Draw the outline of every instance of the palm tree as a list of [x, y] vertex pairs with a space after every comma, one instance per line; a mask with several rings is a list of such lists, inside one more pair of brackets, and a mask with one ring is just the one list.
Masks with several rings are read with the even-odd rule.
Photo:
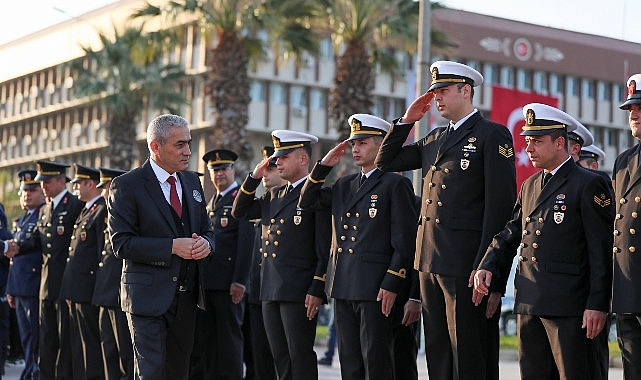
[[178, 80], [185, 75], [180, 66], [163, 62], [163, 53], [167, 47], [172, 46], [173, 39], [171, 33], [159, 32], [145, 34], [141, 27], [126, 27], [121, 34], [114, 26], [113, 38], [99, 32], [99, 38], [102, 45], [101, 50], [95, 50], [89, 47], [83, 47], [85, 56], [71, 63], [74, 80], [73, 88], [76, 96], [94, 96], [105, 108], [107, 113], [108, 155], [110, 166], [125, 169], [130, 169], [137, 158], [136, 139], [136, 121], [145, 107], [150, 104], [156, 109], [176, 113], [180, 105], [187, 103], [178, 86]]
[[[374, 67], [377, 63], [381, 70], [389, 73], [393, 76], [398, 74], [398, 64], [395, 54], [399, 52], [414, 53], [417, 45], [418, 3], [412, 0], [323, 0], [329, 21], [324, 23], [329, 29], [325, 32], [331, 36], [335, 52], [343, 51], [337, 59], [334, 86], [330, 92], [329, 113], [332, 123], [339, 133], [339, 142], [349, 135], [347, 120], [350, 115], [356, 113], [371, 112], [373, 104], [371, 95], [375, 81]], [[453, 46], [442, 32], [431, 30], [432, 49], [443, 49]], [[441, 7], [436, 3], [432, 3], [432, 7]]]
[[[309, 26], [309, 20], [313, 15], [315, 1], [307, 0], [175, 0], [170, 2], [163, 8], [149, 4], [132, 15], [133, 18], [148, 17], [159, 17], [170, 23], [175, 23], [178, 16], [188, 13], [195, 15], [208, 40], [206, 65], [210, 68], [207, 74], [206, 91], [214, 111], [214, 120], [212, 136], [212, 145], [233, 150], [239, 154], [238, 167], [247, 168], [253, 157], [253, 151], [246, 136], [247, 132], [250, 84], [248, 73], [250, 62], [265, 57], [268, 41], [274, 50], [277, 61], [282, 56], [290, 56], [298, 61], [303, 52], [317, 53], [318, 47], [318, 39]], [[269, 38], [260, 38], [262, 34], [266, 34]]]

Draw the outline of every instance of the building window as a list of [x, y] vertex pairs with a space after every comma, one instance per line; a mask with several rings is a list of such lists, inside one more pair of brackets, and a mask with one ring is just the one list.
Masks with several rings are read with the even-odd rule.
[[333, 59], [333, 51], [331, 39], [327, 38], [325, 38], [320, 41], [319, 46], [319, 57], [324, 60], [329, 60]]
[[555, 74], [550, 74], [549, 78], [549, 82], [550, 94], [553, 95], [557, 96], [561, 94], [563, 94], [563, 86], [564, 80], [559, 75]]
[[594, 81], [585, 79], [584, 78], [581, 82], [581, 93], [583, 98], [586, 99], [594, 99], [595, 97], [595, 88]]
[[616, 85], [612, 85], [612, 99], [621, 104], [627, 95], [626, 89], [622, 86], [618, 84], [614, 84]]
[[502, 67], [500, 70], [500, 84], [505, 87], [512, 88], [514, 85], [514, 72], [512, 68], [510, 67]]
[[316, 109], [325, 109], [326, 107], [326, 102], [325, 91], [322, 89], [315, 88], [310, 91], [310, 104], [311, 108]]
[[609, 83], [605, 83], [601, 81], [600, 81], [598, 82], [597, 83], [597, 90], [598, 100], [601, 101], [610, 101], [610, 97], [611, 91]]
[[534, 92], [546, 95], [548, 94], [548, 87], [547, 76], [545, 72], [540, 71], [536, 71], [534, 74], [534, 82], [533, 86]]
[[301, 86], [300, 86], [292, 86], [290, 89], [290, 105], [294, 107], [306, 107], [305, 88]]
[[573, 96], [578, 96], [579, 94], [579, 83], [577, 78], [572, 76], [568, 76], [566, 79], [566, 95]]
[[497, 74], [497, 70], [496, 66], [492, 64], [486, 63], [484, 66], [483, 74], [484, 78], [484, 83], [488, 85], [490, 85], [494, 84], [498, 81]]
[[529, 70], [521, 69], [517, 69], [517, 89], [520, 90], [524, 90], [528, 91], [532, 88], [530, 71]]
[[270, 103], [273, 104], [280, 105], [285, 104], [285, 90], [283, 85], [278, 83], [274, 83], [272, 82], [270, 86]]
[[259, 81], [255, 80], [256, 81], [252, 81], [250, 91], [250, 97], [253, 102], [264, 102], [265, 100], [265, 84], [263, 81]]

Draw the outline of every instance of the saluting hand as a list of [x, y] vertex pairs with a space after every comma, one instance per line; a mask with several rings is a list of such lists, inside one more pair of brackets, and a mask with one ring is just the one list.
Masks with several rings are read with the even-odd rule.
[[428, 112], [431, 107], [431, 103], [434, 97], [434, 92], [427, 92], [420, 96], [413, 101], [407, 109], [404, 116], [401, 118], [400, 123], [406, 124], [409, 123], [414, 123], [419, 120]]
[[269, 162], [271, 157], [266, 157], [268, 158], [264, 158], [257, 164], [252, 173], [252, 177], [256, 179], [261, 179], [264, 175], [265, 169], [269, 166]]
[[322, 165], [333, 167], [338, 164], [341, 158], [345, 152], [348, 144], [349, 144], [349, 140], [344, 140], [329, 151], [324, 157], [321, 161]]

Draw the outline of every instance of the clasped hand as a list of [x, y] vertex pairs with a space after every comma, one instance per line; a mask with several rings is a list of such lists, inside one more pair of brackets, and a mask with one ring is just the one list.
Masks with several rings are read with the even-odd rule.
[[190, 238], [179, 238], [173, 239], [172, 249], [172, 253], [177, 255], [182, 258], [198, 260], [206, 257], [211, 253], [211, 249], [208, 241], [202, 237], [194, 233]]

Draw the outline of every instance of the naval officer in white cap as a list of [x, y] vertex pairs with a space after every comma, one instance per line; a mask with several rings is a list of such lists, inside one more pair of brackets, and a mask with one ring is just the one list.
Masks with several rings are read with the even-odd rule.
[[[498, 306], [505, 286], [496, 283], [488, 302], [477, 308], [471, 302], [472, 290], [469, 286], [471, 277], [493, 236], [501, 230], [510, 217], [516, 194], [514, 151], [511, 134], [508, 129], [483, 117], [473, 105], [474, 88], [484, 83], [482, 75], [471, 67], [456, 62], [438, 61], [431, 65], [432, 81], [427, 93], [417, 98], [406, 111], [403, 117], [395, 120], [379, 151], [376, 164], [382, 171], [402, 171], [421, 169], [423, 178], [422, 199], [417, 236], [415, 268], [420, 271], [421, 295], [425, 321], [425, 337], [429, 379], [498, 379]], [[422, 139], [412, 144], [403, 146], [415, 122], [421, 119], [431, 107], [432, 99], [441, 116], [450, 121], [448, 127], [435, 129]]]
[[596, 145], [592, 144], [581, 149], [579, 156], [579, 164], [584, 167], [594, 170], [598, 170], [600, 164], [605, 158], [605, 152]]
[[[286, 130], [277, 130], [271, 133], [275, 152], [272, 157], [265, 157], [246, 178], [234, 202], [231, 214], [238, 219], [250, 220], [261, 219], [263, 230], [262, 246], [263, 260], [261, 268], [261, 300], [266, 333], [276, 366], [278, 379], [318, 379], [317, 359], [314, 347], [318, 309], [326, 300], [324, 289], [329, 252], [330, 232], [329, 213], [325, 211], [303, 210], [298, 208], [297, 204], [303, 183], [307, 177], [312, 145], [318, 141], [317, 137], [306, 133]], [[281, 178], [287, 181], [287, 185], [274, 187], [260, 198], [255, 198], [255, 192], [270, 162], [275, 157], [277, 169]]]
[[593, 347], [590, 342], [603, 330], [610, 303], [612, 269], [612, 254], [608, 252], [612, 239], [613, 203], [606, 180], [602, 177], [575, 164], [568, 153], [567, 133], [576, 129], [576, 120], [561, 110], [540, 103], [533, 103], [522, 107], [526, 122], [521, 134], [526, 140], [526, 150], [533, 166], [542, 170], [528, 178], [523, 184], [515, 206], [513, 218], [493, 240], [476, 272], [474, 284], [474, 300], [477, 304], [488, 291], [494, 276], [506, 277], [518, 247], [521, 247], [515, 281], [515, 302], [514, 311], [518, 316], [519, 360], [522, 379], [587, 379], [600, 378], [593, 365], [586, 365], [592, 358]]
[[[641, 257], [635, 253], [637, 249], [641, 249], [641, 235], [636, 233], [638, 229], [638, 221], [637, 216], [641, 211], [641, 187], [639, 163], [639, 157], [641, 146], [637, 141], [636, 145], [622, 153], [616, 158], [613, 170], [613, 180], [617, 212], [617, 217], [615, 221], [614, 252], [614, 269], [612, 311], [616, 316], [618, 342], [622, 352], [624, 375], [625, 380], [641, 378], [641, 274], [638, 269], [641, 265]], [[633, 137], [637, 140], [641, 140], [641, 74], [634, 74], [627, 80], [627, 99], [619, 108], [627, 111], [629, 116], [629, 126]]]

